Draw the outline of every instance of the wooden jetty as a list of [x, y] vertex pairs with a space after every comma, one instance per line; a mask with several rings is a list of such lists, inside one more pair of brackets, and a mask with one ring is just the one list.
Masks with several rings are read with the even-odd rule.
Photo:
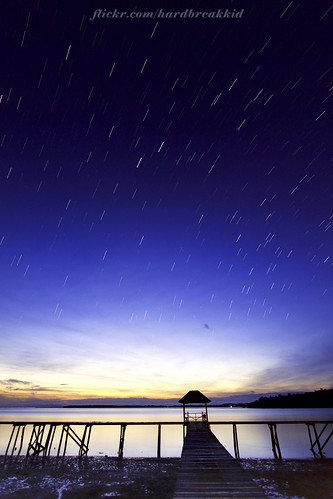
[[243, 470], [238, 462], [222, 445], [211, 431], [206, 421], [192, 421], [187, 424], [187, 431], [181, 456], [181, 464], [177, 479], [174, 499], [197, 498], [203, 498], [208, 499], [217, 497], [234, 498], [249, 498], [254, 499], [267, 497], [254, 482], [245, 470]]

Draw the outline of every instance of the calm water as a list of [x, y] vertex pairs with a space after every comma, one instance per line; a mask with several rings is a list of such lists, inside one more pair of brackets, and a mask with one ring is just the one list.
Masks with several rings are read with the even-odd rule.
[[[182, 422], [182, 408], [80, 409], [32, 409], [0, 409], [0, 421], [30, 421], [99, 422], [103, 421], [114, 422]], [[232, 425], [214, 425], [214, 421], [238, 422], [247, 421], [317, 421], [324, 420], [332, 422], [326, 432], [327, 437], [332, 429], [333, 421], [333, 409], [264, 409], [222, 408], [211, 408], [208, 412], [212, 430], [216, 436], [233, 456]], [[241, 457], [271, 458], [272, 454], [269, 429], [267, 425], [249, 425], [239, 424], [237, 427], [240, 452]], [[157, 437], [157, 426], [128, 426], [126, 430], [124, 453], [124, 457], [156, 457]], [[286, 424], [278, 426], [278, 433], [282, 456], [286, 458], [312, 458], [307, 427], [303, 425], [296, 425]], [[93, 427], [89, 448], [89, 455], [103, 455], [116, 456], [118, 451], [120, 426], [109, 426]], [[162, 457], [180, 457], [182, 444], [182, 425], [162, 425], [162, 444], [161, 451]], [[11, 425], [0, 425], [0, 454], [4, 454], [6, 449], [11, 430]], [[325, 456], [333, 458], [333, 435], [325, 448]], [[78, 449], [75, 443], [69, 441], [67, 455], [76, 455]], [[24, 440], [23, 452], [26, 447], [30, 437], [32, 427], [27, 425]], [[52, 454], [56, 454], [56, 446], [59, 441], [60, 429], [57, 429]], [[74, 428], [80, 436], [83, 432], [83, 426]], [[200, 412], [200, 409], [189, 408], [190, 412]], [[327, 438], [323, 435], [323, 442]]]

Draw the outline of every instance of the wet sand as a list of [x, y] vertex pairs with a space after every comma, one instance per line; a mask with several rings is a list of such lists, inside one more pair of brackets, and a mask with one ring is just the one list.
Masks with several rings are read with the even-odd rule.
[[268, 497], [278, 499], [294, 499], [298, 498], [307, 499], [328, 499], [333, 498], [333, 459], [283, 460], [245, 459], [240, 461], [244, 469], [249, 471], [256, 483], [264, 489]]
[[[75, 457], [66, 457], [62, 459], [50, 458], [25, 461], [22, 457], [18, 459], [10, 459], [4, 464], [2, 456], [0, 459], [0, 498], [68, 499], [116, 497], [138, 499], [146, 497], [166, 499], [172, 499], [180, 460], [176, 458], [148, 459], [121, 459], [105, 456], [103, 457], [90, 457], [79, 459]], [[264, 489], [268, 498], [283, 499], [326, 499], [333, 498], [333, 460], [281, 460], [283, 461], [246, 459], [241, 461], [241, 465], [248, 470], [258, 485]]]
[[106, 457], [88, 457], [79, 459], [75, 457], [52, 458], [24, 461], [24, 457], [15, 461], [8, 460], [5, 465], [0, 463], [0, 498], [4, 498], [65, 499], [115, 497], [138, 499], [142, 497], [172, 498], [179, 463], [180, 459], [120, 459], [104, 456]]

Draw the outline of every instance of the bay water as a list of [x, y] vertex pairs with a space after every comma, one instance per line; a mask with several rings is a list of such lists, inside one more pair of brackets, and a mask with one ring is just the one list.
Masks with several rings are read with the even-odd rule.
[[[170, 407], [156, 408], [148, 407], [146, 408], [30, 408], [0, 409], [0, 456], [5, 453], [13, 425], [1, 424], [6, 421], [27, 423], [21, 455], [26, 452], [32, 429], [32, 422], [80, 422], [84, 423], [101, 422], [123, 423], [130, 422], [153, 422], [157, 425], [128, 425], [125, 434], [124, 457], [157, 457], [157, 447], [158, 423], [162, 423], [161, 438], [161, 457], [180, 457], [183, 441], [183, 428], [181, 424], [174, 425], [162, 424], [170, 422], [182, 422], [182, 407]], [[267, 409], [221, 408], [211, 407], [208, 411], [211, 430], [230, 453], [234, 456], [232, 424], [216, 424], [216, 422], [238, 423], [237, 428], [240, 454], [240, 458], [273, 458], [268, 422], [286, 422], [299, 421], [304, 422], [317, 421], [329, 421], [330, 423], [321, 437], [321, 443], [325, 442], [333, 428], [333, 409]], [[290, 424], [278, 424], [277, 429], [282, 456], [284, 458], [304, 459], [313, 457], [310, 447], [310, 441], [306, 424]], [[120, 424], [109, 426], [93, 426], [91, 436], [88, 456], [100, 455], [117, 456], [119, 444]], [[60, 437], [61, 427], [57, 427], [50, 455], [56, 455]], [[75, 455], [79, 452], [76, 443], [69, 438], [66, 455]], [[324, 448], [325, 457], [333, 458], [333, 435]], [[81, 436], [84, 429], [84, 425], [73, 427], [76, 433]], [[188, 408], [190, 412], [200, 412], [201, 409]], [[324, 426], [318, 423], [318, 434]], [[263, 422], [266, 424], [249, 424], [252, 422]]]

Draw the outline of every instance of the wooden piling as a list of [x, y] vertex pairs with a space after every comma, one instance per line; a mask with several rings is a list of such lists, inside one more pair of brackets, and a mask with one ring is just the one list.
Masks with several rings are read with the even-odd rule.
[[161, 424], [159, 424], [158, 427], [158, 431], [157, 448], [157, 458], [160, 458], [161, 456]]
[[235, 457], [236, 459], [240, 459], [239, 447], [238, 440], [237, 427], [236, 423], [233, 423], [233, 437], [234, 449]]
[[[10, 452], [11, 458], [15, 453], [15, 451], [17, 451], [16, 455], [19, 456], [22, 449], [23, 443], [26, 424], [27, 423], [13, 423], [13, 426], [11, 434], [8, 443], [5, 453], [5, 461], [8, 456], [8, 454], [11, 448], [11, 454]], [[20, 434], [21, 434], [19, 448], [17, 449], [16, 445]], [[13, 444], [12, 442], [14, 436], [14, 439]], [[11, 447], [11, 443], [12, 445], [12, 449]]]
[[54, 424], [50, 424], [48, 433], [46, 439], [44, 451], [43, 456], [45, 457], [49, 456], [51, 451], [52, 445], [53, 442], [56, 429], [56, 425]]
[[282, 459], [282, 456], [279, 443], [276, 425], [277, 424], [273, 423], [268, 425], [270, 431], [272, 447], [273, 454], [276, 460], [277, 459]]
[[120, 438], [119, 445], [118, 456], [119, 458], [123, 458], [124, 442], [125, 436], [125, 432], [127, 424], [121, 424], [120, 431]]

